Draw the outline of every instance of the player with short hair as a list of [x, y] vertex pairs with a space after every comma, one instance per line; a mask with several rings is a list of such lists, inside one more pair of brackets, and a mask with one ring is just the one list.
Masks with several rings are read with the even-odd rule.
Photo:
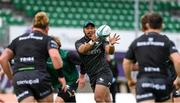
[[[50, 56], [53, 62], [53, 65], [57, 71], [59, 71], [63, 64], [61, 57], [58, 52], [57, 43], [49, 36], [48, 35], [48, 29], [49, 19], [46, 13], [44, 12], [39, 12], [34, 16], [33, 27], [33, 31], [29, 33], [23, 33], [25, 34], [19, 36], [13, 40], [10, 44], [4, 51], [0, 57], [0, 64], [1, 64], [4, 71], [8, 77], [9, 79], [13, 81], [14, 90], [18, 100], [18, 102], [23, 102], [27, 103], [32, 102], [53, 102], [53, 94], [52, 87], [50, 79], [50, 76], [47, 70], [47, 66], [46, 62], [49, 56]], [[13, 58], [14, 60], [14, 64], [12, 70], [9, 63]], [[60, 78], [62, 85], [66, 85], [65, 79], [60, 77]], [[63, 74], [60, 71], [59, 74]]]
[[168, 72], [169, 72], [169, 63], [166, 61], [170, 60], [172, 61], [175, 67], [178, 77], [180, 76], [180, 70], [177, 69], [180, 68], [180, 56], [176, 48], [174, 43], [166, 36], [165, 35], [161, 35], [160, 32], [162, 28], [163, 18], [157, 13], [148, 13], [143, 17], [146, 17], [147, 22], [144, 24], [146, 27], [144, 35], [141, 36], [133, 41], [130, 46], [127, 52], [123, 62], [123, 66], [125, 73], [125, 75], [128, 81], [129, 87], [130, 85], [135, 83], [130, 74], [131, 72], [131, 67], [133, 63], [138, 62], [139, 72], [137, 77], [136, 90], [136, 96], [137, 102], [145, 103], [150, 102], [165, 102], [170, 101], [170, 95], [172, 91], [173, 83]]
[[76, 49], [80, 56], [81, 60], [83, 63], [85, 67], [86, 72], [88, 75], [90, 79], [90, 83], [95, 95], [94, 96], [96, 102], [111, 102], [109, 88], [112, 82], [112, 80], [113, 76], [111, 71], [109, 65], [106, 60], [106, 53], [109, 54], [113, 54], [115, 49], [114, 44], [116, 44], [119, 39], [120, 39], [118, 34], [117, 36], [116, 33], [113, 37], [109, 37], [109, 41], [101, 40], [103, 41], [99, 40], [95, 33], [95, 26], [93, 22], [91, 21], [87, 21], [89, 22], [86, 22], [83, 28], [83, 29], [85, 36], [75, 42], [75, 45]]

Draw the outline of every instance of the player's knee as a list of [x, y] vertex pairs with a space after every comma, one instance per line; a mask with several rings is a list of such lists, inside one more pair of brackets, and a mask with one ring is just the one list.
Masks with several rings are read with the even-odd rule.
[[112, 101], [110, 95], [108, 95], [105, 97], [105, 101], [110, 103]]
[[64, 103], [64, 100], [60, 97], [56, 97], [55, 102], [56, 103]]
[[95, 98], [94, 96], [96, 102], [104, 102], [104, 96], [101, 94], [95, 94]]

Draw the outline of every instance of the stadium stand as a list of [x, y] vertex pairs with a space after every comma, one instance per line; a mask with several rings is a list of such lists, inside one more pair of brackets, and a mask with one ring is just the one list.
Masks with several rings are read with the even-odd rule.
[[[82, 27], [83, 21], [89, 19], [94, 21], [97, 25], [98, 26], [102, 24], [109, 24], [113, 29], [124, 30], [133, 30], [134, 28], [134, 0], [75, 0], [77, 1], [71, 0], [44, 0], [11, 0], [11, 3], [14, 5], [16, 10], [20, 10], [24, 12], [26, 17], [33, 17], [34, 14], [38, 11], [47, 11], [51, 19], [50, 21], [50, 25], [53, 26], [69, 27], [73, 27], [77, 28]], [[164, 0], [160, 0], [158, 1], [154, 1], [153, 10], [156, 11], [160, 12], [163, 16], [164, 17], [165, 25], [164, 29], [165, 31], [176, 32], [180, 31], [180, 25], [179, 27], [180, 19], [175, 17], [171, 11], [180, 9], [180, 3], [175, 1], [171, 1], [171, 2], [167, 0], [163, 1]], [[8, 23], [11, 24], [15, 24], [20, 25], [24, 24], [24, 20], [21, 18], [16, 18], [12, 17], [11, 12], [12, 11], [4, 10], [0, 10], [0, 15], [5, 15], [2, 17], [6, 17]], [[146, 12], [148, 11], [149, 0], [140, 0], [139, 9], [140, 9], [139, 14], [141, 16]]]
[[20, 25], [24, 24], [25, 21], [24, 21], [22, 17], [13, 17], [12, 15], [12, 11], [7, 9], [1, 9], [0, 12], [0, 17], [8, 23], [8, 24], [13, 25]]

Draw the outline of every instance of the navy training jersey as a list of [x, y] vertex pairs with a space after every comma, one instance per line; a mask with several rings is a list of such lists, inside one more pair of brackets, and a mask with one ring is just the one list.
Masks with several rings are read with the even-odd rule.
[[138, 62], [139, 66], [139, 73], [138, 77], [144, 74], [146, 75], [150, 75], [151, 76], [153, 75], [160, 76], [156, 74], [161, 74], [166, 76], [168, 75], [169, 63], [168, 64], [170, 54], [176, 52], [178, 52], [176, 48], [174, 43], [170, 40], [169, 39], [167, 36], [158, 34], [154, 32], [151, 32], [146, 35], [145, 34], [134, 40], [130, 46], [125, 56], [125, 58], [132, 60], [134, 61], [132, 62]]
[[[106, 41], [102, 42], [95, 43], [92, 49], [87, 52], [89, 53], [83, 54], [79, 53], [78, 50], [78, 49], [80, 46], [81, 45], [85, 43], [88, 43], [90, 40], [84, 36], [84, 37], [79, 40], [76, 41], [75, 45], [77, 52], [78, 52], [82, 62], [83, 62], [84, 66], [85, 66], [85, 70], [86, 72], [90, 77], [97, 74], [102, 71], [106, 72], [107, 71], [109, 72], [110, 70], [109, 65], [106, 60], [105, 51], [105, 46], [107, 43]], [[109, 70], [106, 68], [107, 66], [109, 69]]]
[[28, 67], [36, 69], [41, 71], [45, 71], [47, 70], [47, 66], [46, 62], [48, 57], [49, 57], [48, 50], [52, 48], [56, 48], [58, 47], [56, 43], [51, 37], [41, 33], [42, 32], [36, 31], [34, 31], [30, 33], [26, 33], [20, 36], [13, 40], [11, 44], [7, 47], [12, 50], [14, 54], [14, 58], [13, 73], [15, 73], [24, 69], [28, 69]]

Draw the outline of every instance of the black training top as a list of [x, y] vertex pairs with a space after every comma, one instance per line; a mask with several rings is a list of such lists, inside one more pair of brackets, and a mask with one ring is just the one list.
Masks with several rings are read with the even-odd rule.
[[138, 77], [143, 76], [141, 75], [157, 76], [155, 77], [160, 76], [159, 74], [166, 76], [168, 75], [168, 71], [166, 70], [169, 70], [169, 62], [168, 64], [170, 54], [175, 53], [173, 52], [178, 52], [176, 48], [174, 43], [172, 41], [171, 42], [167, 36], [158, 34], [154, 32], [151, 32], [146, 35], [145, 34], [134, 40], [130, 46], [126, 54], [125, 58], [132, 60], [134, 61], [132, 62], [138, 62], [140, 68], [139, 69], [139, 73]]
[[[109, 72], [110, 70], [109, 65], [106, 60], [105, 51], [105, 45], [109, 42], [105, 41], [99, 41], [101, 42], [96, 42], [91, 50], [87, 51], [89, 52], [85, 54], [82, 54], [78, 52], [80, 56], [81, 60], [83, 63], [85, 67], [86, 72], [89, 76], [90, 77], [98, 74], [99, 73], [103, 72], [101, 71], [107, 72], [105, 71]], [[88, 43], [90, 40], [86, 37], [85, 37], [81, 38], [82, 39], [76, 41], [75, 45], [77, 52], [78, 50], [78, 49], [80, 46], [81, 45], [85, 43]]]
[[48, 57], [49, 57], [48, 50], [52, 48], [57, 48], [57, 45], [55, 41], [49, 36], [45, 35], [38, 31], [34, 31], [31, 33], [26, 33], [20, 36], [13, 40], [11, 44], [7, 47], [12, 50], [15, 56], [14, 57], [13, 73], [15, 73], [19, 71], [31, 69], [36, 69], [42, 71], [46, 71], [47, 66], [46, 62]]

